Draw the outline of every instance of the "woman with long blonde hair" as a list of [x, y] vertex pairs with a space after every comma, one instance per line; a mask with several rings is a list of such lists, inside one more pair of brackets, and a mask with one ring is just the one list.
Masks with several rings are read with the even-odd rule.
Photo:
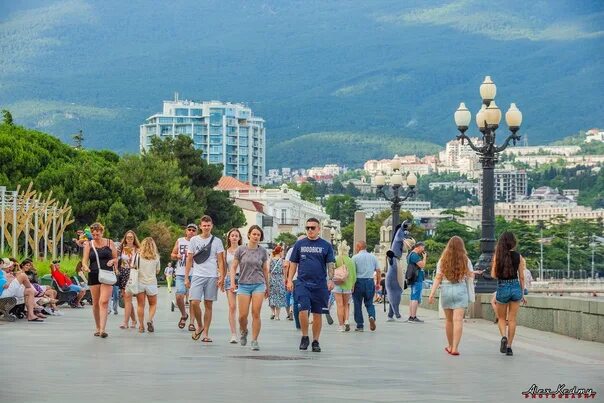
[[120, 326], [121, 329], [127, 329], [129, 318], [131, 321], [131, 328], [135, 328], [137, 324], [136, 316], [134, 310], [132, 300], [133, 296], [125, 289], [128, 282], [130, 270], [134, 267], [134, 260], [140, 248], [140, 243], [135, 232], [129, 229], [124, 235], [120, 243], [118, 250], [118, 256], [119, 260], [118, 269], [117, 284], [119, 288], [121, 296], [124, 302], [124, 318], [123, 322]]
[[144, 333], [144, 319], [145, 297], [149, 304], [149, 311], [147, 325], [147, 330], [154, 333], [154, 327], [153, 320], [156, 312], [158, 288], [156, 275], [160, 273], [160, 257], [155, 243], [152, 237], [146, 237], [141, 243], [141, 247], [137, 257], [134, 269], [138, 270], [138, 287], [136, 296], [137, 300], [137, 313], [139, 321], [139, 333]]
[[448, 345], [445, 349], [447, 353], [455, 356], [459, 355], [458, 348], [462, 334], [465, 311], [469, 303], [469, 296], [466, 279], [473, 281], [474, 275], [471, 262], [467, 255], [464, 242], [459, 236], [453, 236], [449, 241], [438, 262], [436, 277], [430, 293], [429, 300], [430, 305], [434, 302], [434, 295], [437, 289], [441, 286], [440, 297], [442, 306], [444, 310], [446, 318], [446, 324], [445, 328]]

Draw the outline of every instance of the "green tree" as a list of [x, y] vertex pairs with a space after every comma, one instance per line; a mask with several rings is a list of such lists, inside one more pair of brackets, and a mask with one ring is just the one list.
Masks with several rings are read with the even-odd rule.
[[332, 219], [339, 220], [342, 226], [345, 226], [354, 221], [354, 213], [359, 209], [358, 205], [353, 197], [346, 195], [332, 195], [326, 200], [325, 205], [326, 211]]
[[303, 200], [315, 203], [316, 201], [316, 197], [315, 190], [312, 184], [307, 182], [301, 184], [298, 188], [300, 195]]
[[5, 109], [2, 110], [3, 119], [3, 123], [9, 126], [13, 126], [14, 124], [13, 118], [11, 112]]
[[275, 238], [275, 242], [279, 243], [282, 242], [286, 245], [291, 246], [295, 243], [297, 239], [296, 235], [293, 234], [288, 232], [282, 232], [276, 237]]

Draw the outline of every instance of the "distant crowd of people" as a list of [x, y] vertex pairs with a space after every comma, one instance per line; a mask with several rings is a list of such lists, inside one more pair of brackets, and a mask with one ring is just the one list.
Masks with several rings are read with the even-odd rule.
[[[222, 290], [227, 296], [230, 343], [250, 346], [253, 351], [260, 350], [261, 310], [266, 298], [271, 311], [269, 319], [280, 321], [282, 308], [288, 320], [294, 321], [301, 334], [299, 349], [319, 352], [323, 315], [331, 324], [330, 307], [335, 302], [339, 332], [350, 332], [350, 303], [354, 308], [354, 330], [361, 333], [366, 329], [365, 310], [369, 329], [374, 332], [377, 327], [375, 302], [389, 298], [390, 308], [386, 320], [390, 322], [403, 321], [399, 312], [400, 295], [393, 296], [386, 293], [385, 278], [376, 257], [368, 252], [365, 241], [356, 242], [354, 255], [350, 258], [344, 249], [336, 252], [330, 243], [319, 236], [321, 230], [319, 220], [311, 218], [305, 222], [305, 233], [289, 249], [279, 244], [270, 252], [261, 245], [265, 237], [261, 227], [252, 224], [244, 238], [237, 228], [229, 230], [224, 240], [212, 234], [213, 219], [204, 215], [198, 224], [187, 224], [183, 236], [177, 239], [171, 252], [175, 265], [169, 263], [163, 270], [169, 293], [175, 292], [175, 304], [180, 314], [177, 325], [181, 330], [187, 326], [193, 340], [211, 344], [210, 330], [213, 318], [213, 304]], [[98, 222], [90, 226], [90, 235], [77, 240], [82, 260], [73, 279], [62, 272], [58, 260], [51, 265], [52, 277], [62, 291], [75, 293], [72, 307], [80, 307], [86, 294], [90, 293], [95, 329], [94, 336], [107, 339], [107, 317], [112, 312], [117, 315], [118, 300], [124, 306], [124, 315], [120, 329], [137, 328], [139, 333], [154, 332], [158, 295], [157, 277], [160, 272], [160, 256], [153, 238], [148, 237], [140, 241], [134, 231], [127, 231], [119, 244], [104, 236], [104, 226]], [[429, 303], [433, 304], [438, 290], [445, 315], [446, 353], [458, 357], [465, 310], [473, 299], [474, 276], [482, 274], [481, 270], [474, 270], [461, 238], [453, 235], [438, 261], [435, 279], [430, 292]], [[497, 280], [497, 290], [494, 297], [497, 323], [501, 336], [499, 348], [502, 353], [511, 356], [516, 327], [516, 316], [521, 302], [525, 302], [525, 261], [515, 249], [517, 241], [511, 232], [505, 232], [499, 239], [490, 275]], [[0, 298], [13, 296], [23, 298], [28, 322], [40, 322], [56, 312], [57, 292], [51, 287], [41, 286], [31, 260], [19, 262], [5, 258], [0, 261]], [[400, 284], [402, 292], [408, 285], [410, 292], [408, 323], [423, 323], [416, 313], [422, 298], [427, 253], [423, 242], [417, 242], [408, 250], [405, 284]]]

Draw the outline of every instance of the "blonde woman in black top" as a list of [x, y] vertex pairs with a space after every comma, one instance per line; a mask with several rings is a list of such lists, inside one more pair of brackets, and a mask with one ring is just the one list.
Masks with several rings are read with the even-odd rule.
[[[504, 232], [498, 240], [492, 265], [491, 276], [497, 280], [497, 289], [496, 294], [497, 312], [498, 320], [497, 324], [501, 335], [500, 352], [509, 356], [513, 356], [512, 343], [515, 335], [516, 327], [516, 317], [521, 302], [526, 303], [523, 293], [524, 285], [524, 270], [526, 266], [525, 260], [519, 253], [514, 250], [516, 246], [516, 239], [513, 233], [509, 232]], [[506, 312], [508, 321], [506, 325]]]
[[[88, 277], [88, 281], [93, 301], [93, 313], [96, 326], [96, 331], [93, 335], [105, 338], [109, 336], [105, 331], [108, 312], [108, 303], [114, 286], [100, 283], [99, 278], [99, 270], [113, 271], [117, 274], [117, 250], [112, 240], [103, 237], [104, 227], [99, 223], [95, 223], [90, 226], [92, 236], [92, 240], [85, 243], [83, 254], [83, 270], [89, 273]], [[96, 250], [96, 254], [92, 249], [92, 245]]]

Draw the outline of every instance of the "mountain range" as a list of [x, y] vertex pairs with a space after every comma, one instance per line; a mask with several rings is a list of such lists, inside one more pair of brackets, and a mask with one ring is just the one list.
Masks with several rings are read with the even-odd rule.
[[[0, 108], [11, 110], [16, 123], [51, 133], [65, 141], [82, 128], [87, 148], [108, 148], [118, 152], [138, 152], [139, 125], [149, 116], [162, 110], [162, 102], [178, 91], [181, 98], [243, 102], [267, 121], [267, 167], [314, 165], [330, 162], [358, 166], [366, 159], [414, 150], [420, 154], [434, 151], [456, 135], [453, 113], [462, 100], [475, 113], [481, 104], [478, 89], [485, 75], [490, 75], [498, 86], [497, 103], [504, 112], [512, 101], [523, 111], [524, 121], [520, 134], [528, 135], [530, 144], [546, 143], [604, 123], [604, 60], [604, 3], [599, 0], [576, 0], [483, 2], [478, 0], [432, 1], [266, 0], [262, 1], [208, 0], [155, 1], [27, 0], [16, 2], [0, 2]], [[297, 157], [308, 149], [315, 155]]]

